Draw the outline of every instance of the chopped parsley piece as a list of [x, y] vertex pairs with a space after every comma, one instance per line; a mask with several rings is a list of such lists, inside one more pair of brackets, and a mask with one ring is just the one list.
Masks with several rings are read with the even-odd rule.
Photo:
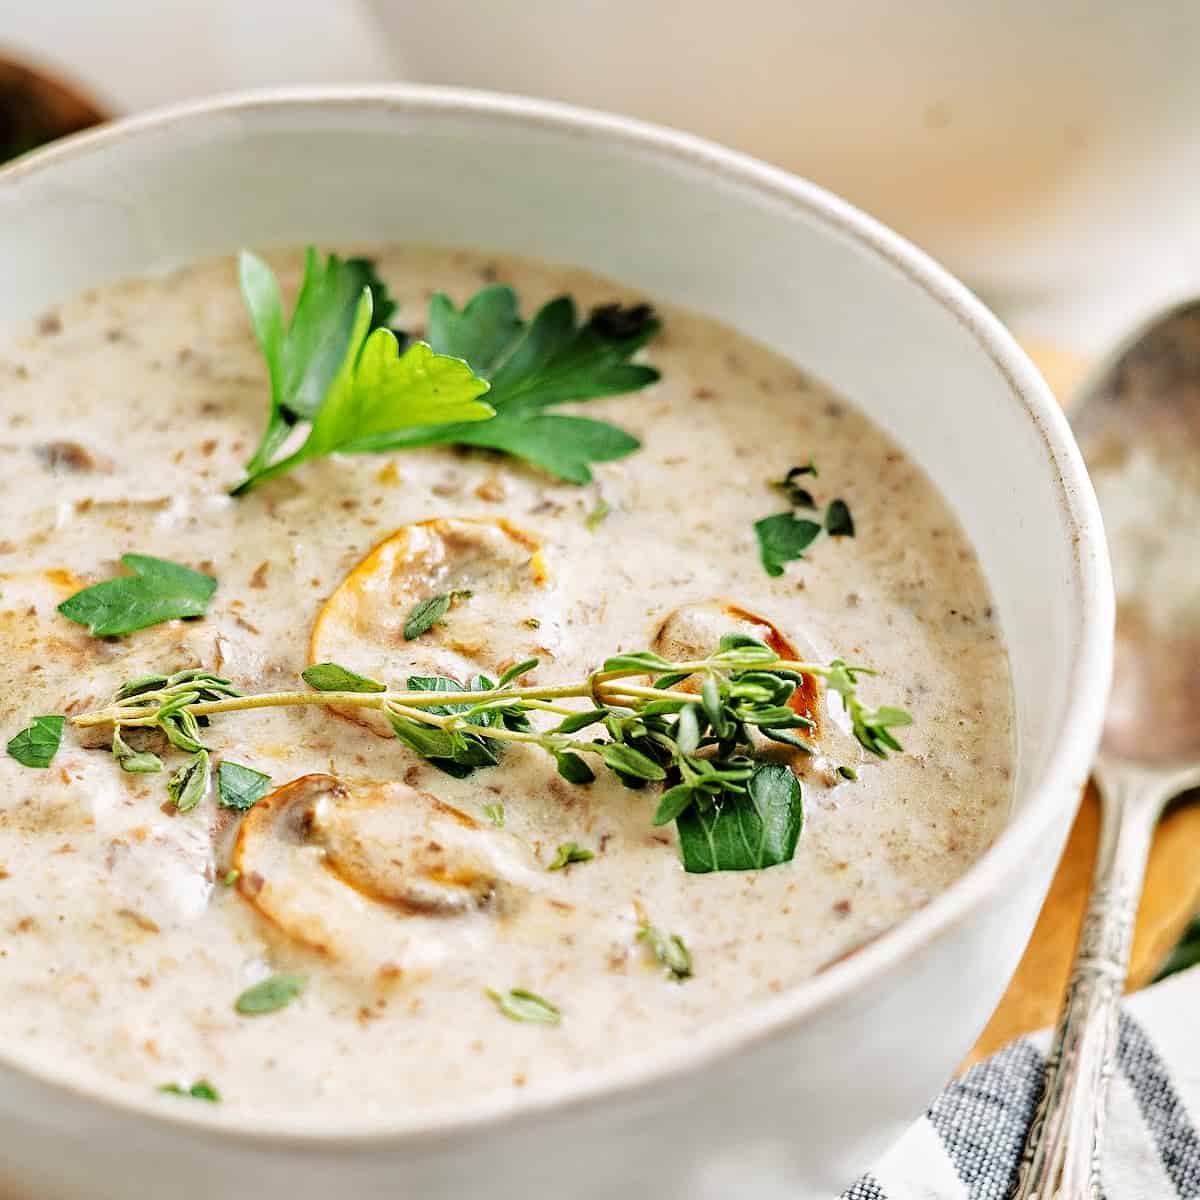
[[239, 811], [247, 811], [270, 790], [271, 779], [269, 775], [229, 760], [223, 760], [218, 764], [217, 775], [219, 805]]
[[796, 518], [788, 511], [761, 519], [755, 523], [754, 528], [758, 542], [761, 563], [769, 576], [778, 577], [784, 573], [784, 564], [803, 558], [804, 552], [821, 533], [822, 526], [810, 520]]
[[146, 555], [125, 554], [120, 561], [134, 573], [108, 580], [79, 591], [60, 604], [57, 610], [65, 617], [88, 628], [95, 637], [120, 636], [170, 620], [203, 616], [218, 582], [209, 576], [174, 563]]
[[783, 492], [793, 507], [799, 508], [814, 509], [816, 505], [811, 493], [800, 481], [806, 476], [818, 477], [819, 473], [814, 462], [810, 459], [806, 465], [793, 467], [787, 472], [783, 479], [772, 482], [771, 486]]
[[825, 528], [828, 535], [834, 537], [855, 537], [855, 526], [849, 508], [843, 499], [836, 499], [829, 504], [825, 517]]
[[49, 767], [60, 746], [66, 719], [61, 715], [47, 715], [33, 718], [29, 726], [16, 734], [6, 745], [6, 753], [24, 766], [42, 769]]

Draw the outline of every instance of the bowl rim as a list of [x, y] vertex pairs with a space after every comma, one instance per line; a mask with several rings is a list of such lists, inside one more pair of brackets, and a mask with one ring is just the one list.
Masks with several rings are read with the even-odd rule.
[[876, 980], [947, 933], [1020, 874], [1036, 845], [1072, 818], [1078, 803], [1064, 805], [1063, 796], [1081, 796], [1100, 735], [1111, 675], [1114, 605], [1111, 572], [1098, 504], [1066, 419], [1040, 374], [1004, 326], [960, 281], [901, 236], [816, 184], [707, 139], [639, 120], [530, 97], [413, 83], [269, 88], [228, 93], [160, 108], [64, 138], [0, 168], [0, 191], [69, 160], [100, 153], [125, 140], [222, 114], [252, 115], [260, 111], [342, 108], [475, 118], [542, 127], [611, 143], [731, 180], [818, 221], [890, 264], [959, 321], [1000, 371], [1046, 447], [1060, 493], [1057, 518], [1071, 530], [1075, 547], [1075, 588], [1080, 598], [1078, 648], [1067, 679], [1067, 699], [1058, 748], [1028, 790], [1028, 798], [989, 849], [950, 888], [858, 952], [776, 997], [767, 998], [686, 1042], [675, 1042], [644, 1058], [567, 1074], [525, 1088], [518, 1096], [503, 1088], [465, 1104], [443, 1104], [406, 1118], [257, 1117], [251, 1130], [211, 1105], [190, 1116], [129, 1094], [101, 1094], [66, 1070], [3, 1047], [0, 1068], [27, 1083], [47, 1085], [59, 1094], [227, 1145], [232, 1141], [254, 1148], [310, 1151], [429, 1148], [463, 1133], [620, 1100], [636, 1090], [667, 1083], [794, 1026]]

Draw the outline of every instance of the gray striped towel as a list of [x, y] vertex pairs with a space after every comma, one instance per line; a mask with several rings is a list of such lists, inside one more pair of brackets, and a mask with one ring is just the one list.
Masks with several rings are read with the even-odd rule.
[[[1102, 1174], [1105, 1200], [1191, 1200], [1200, 1194], [1200, 966], [1127, 999], [1121, 1018], [1118, 1073], [1110, 1090], [1110, 1111]], [[1017, 1161], [1038, 1099], [1049, 1034], [1043, 1033], [1017, 1041], [950, 1084], [923, 1117], [876, 1167], [845, 1192], [842, 1200], [1006, 1200], [1015, 1181]]]

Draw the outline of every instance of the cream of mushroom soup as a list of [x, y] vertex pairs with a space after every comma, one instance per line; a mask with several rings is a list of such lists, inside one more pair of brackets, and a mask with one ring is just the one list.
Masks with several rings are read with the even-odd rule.
[[[657, 383], [571, 403], [561, 411], [608, 423], [640, 440], [640, 450], [592, 459], [590, 482], [571, 482], [507, 453], [452, 444], [311, 456], [237, 497], [230, 496], [258, 442], [271, 390], [230, 259], [90, 292], [47, 314], [0, 350], [0, 731], [8, 740], [42, 714], [68, 717], [48, 767], [0, 756], [0, 1043], [62, 1064], [89, 1090], [201, 1090], [160, 1099], [198, 1116], [210, 1086], [225, 1109], [253, 1114], [403, 1114], [646, 1053], [804, 980], [902, 920], [950, 885], [990, 844], [1007, 816], [1012, 750], [1008, 663], [980, 567], [954, 516], [919, 469], [849, 403], [748, 338], [688, 312], [663, 310], [661, 332], [635, 357], [662, 372]], [[646, 781], [617, 774], [590, 749], [607, 736], [604, 721], [577, 732], [565, 764], [529, 740], [591, 700], [556, 696], [618, 655], [644, 651], [668, 663], [704, 661], [730, 633], [766, 647], [781, 662], [862, 664], [862, 697], [906, 709], [913, 724], [893, 729], [904, 751], [872, 755], [830, 681], [799, 672], [778, 696], [810, 752], [754, 734], [752, 750], [803, 791], [803, 828], [774, 865], [753, 869], [686, 870], [675, 823], [652, 823], [674, 768]], [[391, 323], [426, 336], [430, 293], [445, 290], [459, 306], [491, 279], [513, 285], [527, 315], [554, 296], [572, 295], [580, 310], [645, 299], [583, 272], [460, 252], [403, 247], [374, 250], [375, 265], [399, 304]], [[301, 691], [301, 671], [334, 662], [339, 702], [222, 709], [171, 726], [125, 727], [117, 754], [110, 726], [69, 720], [108, 705], [128, 681], [199, 668], [248, 696]], [[472, 710], [482, 732], [464, 770], [421, 740], [447, 731], [371, 705], [419, 679], [448, 678], [471, 694], [502, 685], [541, 692], [519, 717]], [[129, 577], [130, 554], [187, 568], [167, 589], [195, 611], [106, 637], [58, 611], [63, 601], [104, 580]], [[596, 696], [653, 704], [653, 684], [704, 721], [699, 679], [625, 671]], [[288, 298], [300, 290], [303, 254], [269, 256]], [[745, 685], [761, 716], [774, 683]], [[275, 453], [288, 454], [301, 433], [286, 427]]]

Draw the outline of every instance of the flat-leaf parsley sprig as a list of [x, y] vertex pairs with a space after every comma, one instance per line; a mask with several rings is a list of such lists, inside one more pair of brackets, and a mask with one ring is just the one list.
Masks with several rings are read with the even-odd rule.
[[[483, 421], [493, 416], [493, 407], [480, 399], [489, 387], [461, 358], [437, 354], [426, 343], [414, 342], [402, 354], [396, 334], [376, 322], [376, 303], [381, 290], [354, 265], [330, 256], [323, 265], [311, 247], [306, 257], [304, 282], [290, 322], [285, 330], [279, 285], [267, 264], [245, 251], [238, 262], [242, 290], [271, 381], [271, 405], [267, 426], [243, 480], [231, 492], [240, 495], [306, 460], [335, 452], [352, 453], [371, 448], [371, 440], [412, 427]], [[308, 435], [292, 453], [283, 453], [295, 425], [308, 422]]]
[[[279, 284], [267, 264], [247, 251], [239, 257], [239, 281], [254, 333], [267, 365], [271, 388], [268, 418], [260, 442], [233, 494], [240, 495], [310, 458], [331, 454], [382, 451], [438, 444], [463, 444], [496, 450], [523, 459], [567, 481], [586, 484], [591, 478], [590, 464], [624, 457], [640, 447], [637, 438], [608, 423], [549, 411], [561, 404], [636, 391], [659, 379], [656, 369], [629, 360], [659, 332], [659, 322], [648, 304], [599, 306], [582, 322], [570, 297], [558, 297], [542, 307], [528, 325], [521, 317], [515, 291], [502, 284], [487, 285], [460, 310], [441, 292], [430, 299], [426, 343], [386, 327], [396, 306], [368, 259], [322, 258], [309, 246], [300, 293], [290, 321], [285, 322]], [[296, 428], [308, 425], [308, 437], [295, 447]]]
[[[191, 774], [174, 786], [178, 792], [198, 773], [208, 776], [198, 725], [218, 715], [266, 707], [320, 704], [376, 710], [386, 716], [398, 740], [446, 773], [459, 777], [501, 763], [504, 742], [524, 743], [546, 751], [564, 780], [584, 786], [596, 778], [590, 762], [608, 769], [630, 788], [664, 784], [653, 819], [656, 826], [676, 821], [685, 868], [695, 872], [768, 867], [792, 858], [803, 819], [800, 785], [791, 769], [761, 757], [767, 741], [811, 754], [813, 721], [790, 706], [793, 694], [805, 676], [816, 677], [841, 696], [859, 744], [880, 759], [901, 748], [891, 730], [912, 723], [908, 712], [893, 706], [869, 708], [858, 695], [858, 682], [869, 670], [835, 659], [830, 665], [784, 660], [761, 640], [731, 633], [704, 659], [672, 662], [650, 651], [616, 655], [579, 683], [554, 686], [515, 686], [538, 662], [532, 659], [514, 665], [496, 681], [479, 675], [468, 686], [442, 676], [410, 676], [405, 690], [390, 689], [335, 664], [321, 664], [304, 672], [314, 690], [237, 695], [224, 679], [200, 671], [145, 678], [124, 686], [109, 706], [72, 718], [77, 726], [114, 725], [114, 754], [121, 730], [148, 726], [163, 729], [172, 743], [195, 756]], [[699, 682], [699, 692], [679, 689], [687, 679]], [[565, 702], [586, 700], [582, 709]]]

